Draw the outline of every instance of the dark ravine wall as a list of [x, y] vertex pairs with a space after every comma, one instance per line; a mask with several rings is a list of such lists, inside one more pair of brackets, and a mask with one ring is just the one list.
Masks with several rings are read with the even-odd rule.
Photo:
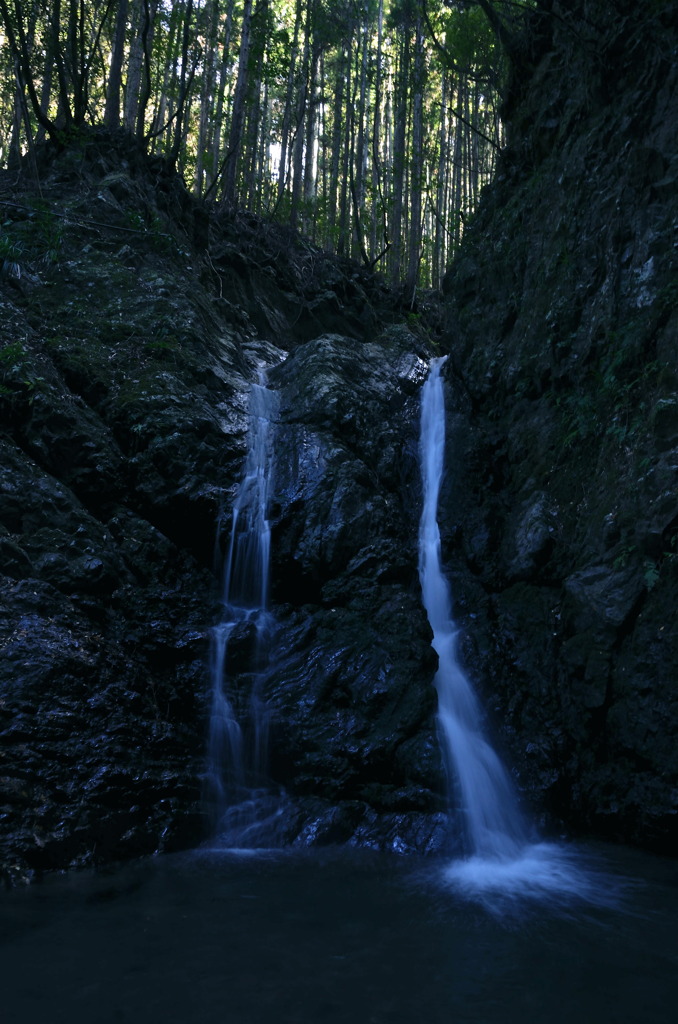
[[[275, 518], [274, 610], [278, 623], [278, 658], [268, 683], [274, 715], [270, 771], [292, 796], [279, 836], [284, 842], [349, 842], [400, 849], [431, 849], [444, 841], [443, 782], [434, 732], [433, 657], [416, 581], [416, 418], [418, 389], [426, 369], [424, 343], [401, 324], [393, 299], [375, 278], [282, 232], [244, 218], [211, 225], [167, 167], [136, 152], [129, 139], [95, 133], [41, 168], [41, 196], [28, 181], [0, 180], [5, 255], [0, 291], [0, 865], [4, 878], [15, 881], [45, 870], [102, 862], [196, 844], [207, 835], [201, 791], [209, 700], [208, 629], [217, 618], [216, 523], [226, 529], [246, 447], [248, 389], [272, 342], [291, 351], [274, 384], [282, 389]], [[236, 703], [249, 684], [246, 671], [233, 679]]]
[[678, 850], [678, 142], [678, 43], [674, 4], [615, 4], [570, 4], [571, 16], [554, 4], [554, 17], [540, 19], [531, 47], [523, 46], [510, 93], [509, 147], [446, 282], [450, 398], [457, 410], [446, 500], [447, 555], [466, 632], [469, 668], [495, 712], [525, 793], [567, 824], [672, 852]]

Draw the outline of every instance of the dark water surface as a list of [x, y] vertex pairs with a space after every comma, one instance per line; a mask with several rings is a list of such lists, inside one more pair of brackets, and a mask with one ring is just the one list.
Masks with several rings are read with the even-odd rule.
[[668, 1024], [678, 1019], [678, 863], [623, 849], [597, 847], [588, 854], [604, 858], [608, 875], [626, 878], [617, 908], [573, 901], [569, 907], [523, 900], [500, 912], [461, 897], [444, 882], [443, 864], [349, 852], [244, 854], [203, 852], [158, 858], [108, 871], [50, 878], [26, 890], [0, 893], [0, 1019], [7, 1024], [112, 1024], [118, 1022], [229, 1024], [495, 1024], [560, 1024]]

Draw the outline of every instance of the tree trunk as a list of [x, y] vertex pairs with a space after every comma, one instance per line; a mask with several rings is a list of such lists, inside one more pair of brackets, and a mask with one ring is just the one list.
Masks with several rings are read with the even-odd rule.
[[242, 133], [245, 111], [245, 101], [247, 92], [249, 56], [251, 41], [252, 0], [244, 0], [244, 5], [239, 56], [238, 74], [233, 104], [233, 108], [227, 154], [224, 162], [222, 194], [222, 200], [227, 208], [235, 207], [237, 175], [242, 139]]
[[[345, 86], [347, 102], [342, 134], [341, 172], [339, 202], [339, 229], [337, 245], [337, 253], [341, 256], [348, 254], [350, 242], [349, 227], [349, 206], [350, 202], [349, 191], [350, 164], [352, 156], [351, 148], [352, 106], [351, 100], [352, 78], [352, 71], [351, 48], [349, 44], [346, 51], [346, 60], [345, 64], [346, 74]], [[349, 36], [352, 41], [353, 32], [352, 27]]]
[[296, 0], [295, 19], [293, 39], [289, 60], [283, 116], [281, 131], [280, 158], [278, 173], [278, 196], [277, 203], [281, 202], [286, 185], [288, 150], [290, 138], [294, 100], [294, 89], [296, 73], [296, 64], [298, 55], [299, 35], [301, 27], [302, 13], [302, 5], [301, 0]]
[[154, 29], [159, 0], [144, 0], [144, 19], [142, 27], [141, 36], [143, 58], [141, 79], [137, 111], [136, 135], [138, 139], [143, 140], [146, 136], [146, 112], [151, 93], [152, 84], [151, 79], [151, 65]]
[[127, 26], [128, 0], [118, 0], [118, 5], [107, 87], [105, 108], [103, 121], [108, 128], [118, 128], [120, 124], [120, 111], [123, 61]]
[[310, 39], [312, 30], [310, 6], [310, 1], [307, 6], [301, 76], [301, 82], [298, 94], [295, 121], [296, 122], [292, 158], [292, 189], [290, 213], [290, 225], [296, 229], [303, 190], [304, 120], [308, 103], [310, 48]]
[[181, 51], [181, 69], [177, 116], [174, 133], [174, 141], [169, 155], [172, 163], [176, 163], [179, 158], [184, 140], [184, 127], [188, 122], [188, 97], [192, 81], [192, 71], [189, 73], [189, 55], [191, 44], [191, 24], [193, 12], [193, 0], [187, 0], [183, 27]]
[[21, 137], [22, 115], [22, 102], [23, 86], [20, 79], [20, 71], [17, 63], [15, 74], [15, 86], [13, 92], [12, 117], [12, 127], [9, 146], [7, 166], [12, 169], [20, 167], [21, 157]]
[[231, 39], [233, 24], [234, 0], [228, 0], [222, 52], [221, 65], [217, 89], [216, 106], [214, 117], [214, 132], [211, 149], [212, 155], [212, 171], [210, 184], [205, 194], [208, 195], [216, 186], [222, 157], [221, 146], [223, 132], [224, 112], [228, 78]]
[[365, 210], [366, 178], [366, 159], [367, 153], [366, 140], [367, 72], [368, 26], [367, 21], [361, 28], [358, 52], [360, 62], [359, 69], [359, 95], [357, 107], [357, 134], [354, 130], [355, 144], [355, 161], [353, 165], [354, 194], [353, 198], [354, 206], [354, 220], [356, 239], [356, 248], [364, 262], [368, 262], [364, 241], [363, 222]]
[[[31, 56], [33, 33], [35, 22], [33, 18], [27, 32], [23, 7], [20, 0], [15, 0], [16, 26], [10, 15], [6, 0], [0, 0], [0, 13], [15, 66], [17, 79], [21, 83], [20, 88], [27, 90], [32, 108], [38, 122], [54, 141], [58, 139], [58, 131], [57, 123], [53, 121], [43, 112], [33, 76]], [[64, 99], [66, 112], [63, 124], [70, 123], [70, 108], [68, 104], [67, 82], [62, 62], [59, 55], [55, 53], [57, 67], [59, 72], [60, 92]], [[60, 0], [55, 0], [52, 15], [53, 39], [58, 42], [60, 18]]]
[[208, 149], [208, 138], [213, 101], [216, 88], [216, 54], [219, 11], [219, 0], [212, 0], [209, 15], [207, 46], [201, 91], [199, 125], [197, 142], [196, 163], [194, 179], [194, 190], [197, 195], [201, 195], [203, 186], [205, 157]]
[[172, 116], [170, 98], [170, 84], [176, 77], [176, 73], [179, 57], [180, 33], [180, 22], [178, 14], [175, 9], [170, 17], [169, 32], [165, 49], [166, 56], [162, 79], [158, 83], [158, 91], [154, 99], [155, 109], [152, 127], [149, 133], [152, 139], [151, 152], [164, 151], [168, 148], [166, 134]]
[[433, 264], [433, 287], [440, 287], [446, 266], [447, 258], [446, 213], [446, 189], [449, 159], [447, 145], [448, 140], [447, 117], [448, 74], [447, 69], [443, 67], [440, 118], [438, 163], [437, 174]]
[[[36, 135], [36, 143], [43, 143], [46, 133], [44, 122], [48, 120], [49, 108], [52, 96], [53, 80], [53, 72], [55, 60], [55, 49], [58, 44], [58, 39], [55, 39], [55, 31], [54, 26], [50, 24], [46, 37], [46, 48], [45, 63], [41, 86], [39, 107], [43, 118], [38, 118], [38, 127]], [[56, 30], [58, 35], [58, 25]]]
[[314, 44], [310, 64], [310, 73], [309, 96], [306, 131], [304, 178], [303, 192], [305, 212], [305, 230], [312, 233], [315, 223], [314, 209], [316, 196], [317, 155], [316, 127], [319, 102], [318, 95], [318, 74], [320, 51], [318, 45]]
[[407, 23], [403, 30], [401, 47], [400, 64], [396, 71], [395, 87], [396, 91], [395, 118], [395, 127], [393, 147], [393, 211], [391, 233], [393, 247], [391, 265], [391, 281], [394, 288], [401, 283], [403, 252], [403, 223], [405, 180], [405, 161], [410, 55], [410, 29]]
[[[381, 175], [381, 137], [382, 133], [381, 120], [382, 62], [383, 27], [383, 0], [379, 0], [378, 17], [376, 65], [374, 92], [374, 104], [372, 130], [372, 210], [370, 244], [372, 259], [376, 258], [378, 250], [378, 235], [380, 219], [380, 206], [383, 211], [383, 201]], [[388, 244], [385, 237], [384, 242]]]
[[143, 45], [141, 35], [141, 29], [143, 13], [142, 8], [143, 0], [132, 0], [131, 29], [131, 40], [127, 70], [123, 119], [125, 128], [131, 132], [135, 129], [137, 115], [143, 56]]
[[272, 200], [272, 169], [270, 159], [270, 107], [268, 78], [264, 74], [263, 96], [261, 102], [262, 115], [257, 149], [254, 179], [256, 189], [253, 199], [255, 212], [269, 212]]
[[[452, 200], [452, 213], [454, 220], [454, 244], [456, 250], [461, 242], [462, 225], [463, 193], [463, 140], [464, 126], [460, 119], [456, 118], [454, 137], [453, 181]], [[461, 104], [462, 79], [457, 82], [457, 106]]]

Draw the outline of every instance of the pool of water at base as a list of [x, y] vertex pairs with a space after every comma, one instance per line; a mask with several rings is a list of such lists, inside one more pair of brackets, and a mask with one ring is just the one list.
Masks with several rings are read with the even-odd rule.
[[7, 1024], [217, 1024], [514, 1024], [670, 1024], [678, 1007], [678, 862], [625, 849], [596, 845], [574, 851], [598, 881], [602, 899], [560, 901], [549, 899], [481, 902], [450, 884], [448, 864], [343, 850], [246, 852], [211, 850], [154, 858], [109, 870], [50, 877], [27, 889], [0, 893], [0, 1018]]

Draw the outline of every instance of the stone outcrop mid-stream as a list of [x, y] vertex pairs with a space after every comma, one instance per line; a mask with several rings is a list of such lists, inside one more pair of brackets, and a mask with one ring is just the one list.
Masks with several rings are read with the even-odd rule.
[[394, 327], [370, 344], [331, 334], [303, 344], [269, 375], [271, 384], [280, 388], [282, 401], [272, 515], [273, 600], [279, 631], [268, 696], [274, 714], [272, 774], [293, 781], [292, 791], [328, 800], [328, 815], [309, 827], [338, 841], [355, 840], [400, 849], [425, 849], [442, 841], [441, 758], [435, 736], [435, 697], [429, 681], [436, 665], [416, 580], [417, 426], [419, 390], [429, 368], [414, 337], [405, 327]]

